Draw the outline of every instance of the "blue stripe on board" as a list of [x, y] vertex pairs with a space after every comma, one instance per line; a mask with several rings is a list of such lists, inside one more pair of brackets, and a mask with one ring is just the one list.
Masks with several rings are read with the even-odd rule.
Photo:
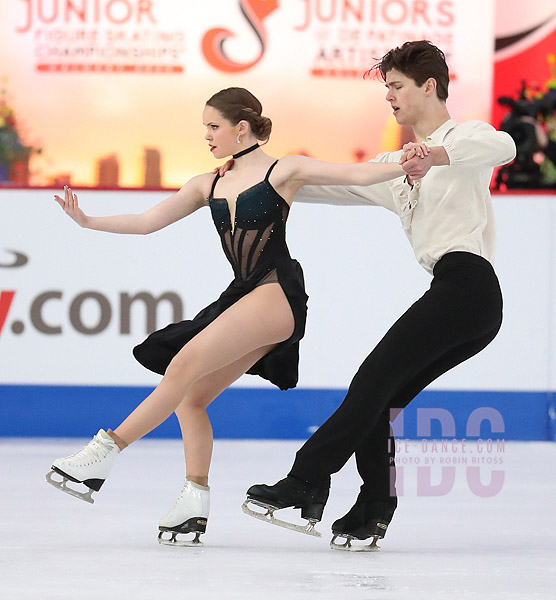
[[[495, 391], [423, 391], [403, 412], [403, 429], [400, 420], [396, 422], [397, 434], [408, 439], [433, 438], [493, 438], [511, 440], [556, 440], [556, 413], [555, 392]], [[79, 386], [52, 386], [0, 385], [0, 437], [89, 437], [101, 427], [115, 427], [153, 389], [146, 387]], [[215, 437], [233, 439], [305, 439], [339, 406], [345, 394], [344, 390], [297, 389], [284, 392], [275, 389], [231, 388], [214, 401], [209, 409]], [[172, 417], [149, 435], [160, 438], [180, 437], [177, 420]], [[474, 420], [471, 415], [484, 417], [480, 422], [480, 430], [468, 431]]]
[[548, 439], [551, 440], [556, 441], [556, 393], [550, 394], [548, 413]]

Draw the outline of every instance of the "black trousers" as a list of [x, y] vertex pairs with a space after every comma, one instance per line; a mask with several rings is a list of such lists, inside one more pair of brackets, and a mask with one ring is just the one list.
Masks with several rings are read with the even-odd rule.
[[467, 252], [451, 252], [442, 257], [434, 267], [430, 289], [401, 316], [365, 360], [352, 380], [343, 403], [298, 451], [290, 474], [318, 486], [328, 485], [332, 474], [340, 470], [354, 452], [356, 456], [357, 468], [363, 480], [361, 492], [368, 499], [384, 499], [392, 494], [390, 472], [393, 461], [394, 444], [390, 443], [392, 432], [389, 420], [391, 409], [402, 409], [423, 389], [442, 374], [479, 352], [491, 342], [499, 331], [502, 320], [502, 297], [497, 277], [491, 264], [483, 258]]

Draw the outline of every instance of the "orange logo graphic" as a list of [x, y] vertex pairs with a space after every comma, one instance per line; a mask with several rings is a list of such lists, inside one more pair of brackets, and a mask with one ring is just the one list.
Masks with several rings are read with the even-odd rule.
[[248, 69], [258, 63], [264, 54], [266, 47], [266, 33], [263, 20], [271, 13], [278, 8], [278, 0], [239, 0], [240, 10], [257, 37], [260, 46], [258, 54], [253, 60], [245, 63], [235, 62], [228, 57], [225, 48], [225, 41], [236, 36], [233, 32], [225, 28], [215, 28], [208, 31], [202, 39], [202, 51], [207, 61], [214, 67], [219, 70], [230, 73], [237, 73]]

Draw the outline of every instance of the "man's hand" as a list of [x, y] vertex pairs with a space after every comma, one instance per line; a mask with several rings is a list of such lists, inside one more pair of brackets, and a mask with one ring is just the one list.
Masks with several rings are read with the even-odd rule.
[[220, 177], [223, 177], [227, 171], [232, 169], [234, 162], [233, 158], [228, 160], [228, 161], [221, 166], [216, 168], [211, 172], [216, 175], [218, 173]]
[[430, 148], [424, 144], [409, 143], [404, 145], [402, 157], [400, 159], [400, 163], [405, 172], [413, 179], [418, 179], [423, 177], [430, 169], [433, 166], [450, 165], [448, 154], [442, 146], [437, 146]]
[[418, 179], [423, 177], [429, 170], [434, 165], [430, 154], [427, 156], [422, 158], [417, 156], [407, 160], [401, 164], [402, 167], [407, 174], [409, 176], [413, 179]]

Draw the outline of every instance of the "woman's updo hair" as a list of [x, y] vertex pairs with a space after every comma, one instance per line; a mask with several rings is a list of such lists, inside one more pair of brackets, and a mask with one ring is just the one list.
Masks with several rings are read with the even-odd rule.
[[250, 125], [253, 135], [259, 140], [265, 141], [269, 138], [273, 124], [269, 118], [262, 116], [262, 106], [258, 99], [245, 88], [231, 87], [222, 90], [213, 95], [205, 104], [219, 111], [225, 119], [235, 126], [242, 120], [247, 121]]

